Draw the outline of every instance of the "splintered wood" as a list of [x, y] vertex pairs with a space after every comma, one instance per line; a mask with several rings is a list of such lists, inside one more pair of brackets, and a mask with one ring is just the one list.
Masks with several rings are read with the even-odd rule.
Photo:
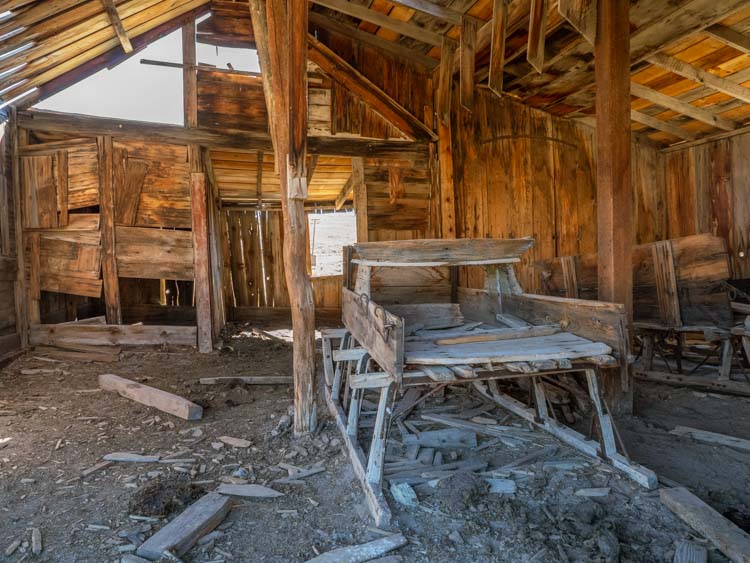
[[99, 386], [106, 391], [113, 391], [124, 397], [173, 415], [186, 420], [198, 420], [202, 418], [203, 411], [202, 407], [181, 397], [165, 391], [153, 388], [113, 374], [101, 374], [99, 378]]

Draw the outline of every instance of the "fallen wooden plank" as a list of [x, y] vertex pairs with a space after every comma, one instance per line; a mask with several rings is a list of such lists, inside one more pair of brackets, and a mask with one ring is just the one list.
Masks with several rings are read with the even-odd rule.
[[197, 338], [197, 328], [193, 326], [139, 325], [115, 325], [83, 324], [78, 323], [69, 325], [45, 324], [32, 326], [30, 330], [30, 345], [41, 345], [64, 346], [72, 344], [95, 345], [151, 346], [168, 345], [196, 347]]
[[58, 346], [35, 346], [35, 352], [57, 359], [68, 360], [105, 362], [114, 362], [119, 361], [119, 355], [122, 349], [118, 346], [90, 346], [70, 344], [62, 344]]
[[726, 380], [720, 381], [701, 376], [691, 376], [676, 374], [672, 374], [664, 372], [635, 370], [634, 374], [637, 378], [658, 383], [676, 386], [684, 386], [714, 392], [747, 397], [750, 397], [750, 384]]
[[168, 392], [144, 385], [113, 374], [100, 374], [99, 379], [99, 386], [106, 391], [113, 391], [124, 397], [173, 415], [186, 420], [198, 420], [202, 418], [202, 407], [188, 400]]
[[143, 543], [137, 550], [137, 555], [151, 560], [159, 560], [167, 550], [178, 558], [187, 552], [200, 538], [214, 529], [226, 516], [231, 508], [232, 502], [231, 498], [217, 493], [209, 493], [191, 505], [187, 509]]
[[293, 377], [289, 376], [228, 376], [226, 377], [216, 377], [200, 378], [199, 383], [206, 385], [212, 385], [224, 383], [239, 383], [251, 385], [276, 385], [293, 384]]
[[368, 561], [379, 557], [386, 553], [399, 548], [407, 543], [406, 538], [401, 534], [394, 534], [367, 543], [340, 548], [320, 555], [307, 561], [307, 563], [358, 563]]
[[673, 563], [707, 563], [708, 557], [706, 548], [693, 542], [682, 540], [677, 543]]
[[677, 426], [669, 433], [682, 436], [689, 436], [696, 440], [703, 442], [719, 445], [727, 446], [746, 451], [750, 451], [750, 441], [732, 436], [711, 432], [684, 426]]
[[660, 497], [663, 503], [679, 517], [711, 542], [725, 555], [736, 563], [750, 563], [750, 536], [686, 489], [678, 487], [669, 489], [664, 488], [660, 489]]
[[455, 428], [448, 428], [439, 430], [421, 432], [417, 435], [412, 435], [404, 436], [403, 441], [404, 445], [419, 445], [424, 447], [447, 448], [453, 447], [464, 448], [473, 448], [477, 446], [477, 440], [476, 433], [470, 430]]
[[216, 492], [223, 495], [247, 498], [274, 498], [284, 496], [284, 493], [275, 490], [269, 487], [255, 484], [221, 484], [216, 490]]
[[107, 454], [102, 458], [106, 462], [121, 462], [144, 463], [157, 463], [160, 459], [160, 455], [144, 455], [126, 452], [114, 452], [116, 453]]

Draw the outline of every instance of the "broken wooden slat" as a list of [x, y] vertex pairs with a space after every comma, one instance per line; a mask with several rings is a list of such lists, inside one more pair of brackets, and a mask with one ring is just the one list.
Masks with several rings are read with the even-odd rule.
[[232, 502], [231, 498], [217, 493], [208, 493], [195, 502], [173, 520], [144, 542], [137, 550], [137, 555], [152, 560], [160, 559], [166, 550], [179, 557], [188, 551], [201, 537], [214, 529], [226, 516], [231, 508]]
[[358, 563], [368, 561], [379, 557], [393, 550], [401, 547], [407, 543], [406, 538], [401, 534], [394, 534], [363, 544], [340, 548], [320, 555], [307, 561], [307, 563]]
[[660, 498], [665, 505], [695, 530], [705, 537], [723, 553], [733, 561], [739, 563], [747, 563], [750, 559], [750, 536], [697, 497], [684, 488], [661, 488], [660, 493]]
[[113, 374], [100, 374], [99, 379], [99, 386], [106, 391], [114, 391], [124, 397], [173, 415], [186, 420], [198, 420], [202, 418], [202, 407], [188, 400], [168, 392], [141, 384]]
[[453, 372], [448, 367], [435, 365], [433, 366], [428, 366], [416, 365], [415, 367], [426, 375], [432, 380], [438, 382], [447, 382], [454, 381], [456, 378]]
[[408, 435], [403, 438], [404, 445], [418, 445], [423, 447], [444, 448], [473, 448], [477, 446], [477, 440], [476, 433], [472, 430], [457, 428], [448, 428], [440, 430], [420, 432], [418, 435]]

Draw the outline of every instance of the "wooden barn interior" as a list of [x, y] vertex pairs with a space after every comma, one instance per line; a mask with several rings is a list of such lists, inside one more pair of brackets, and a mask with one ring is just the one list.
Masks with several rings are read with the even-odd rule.
[[[253, 379], [232, 346], [239, 327], [252, 327], [268, 346], [281, 345], [268, 326], [292, 329], [283, 350], [290, 362], [279, 381], [293, 410], [287, 441], [312, 440], [328, 426], [346, 460], [350, 459], [371, 518], [388, 532], [360, 545], [324, 544], [342, 550], [330, 560], [364, 561], [398, 548], [410, 562], [427, 556], [397, 529], [406, 488], [470, 473], [506, 483], [509, 471], [447, 457], [432, 457], [435, 475], [401, 474], [416, 463], [406, 447], [441, 429], [488, 435], [480, 407], [451, 407], [465, 392], [598, 461], [591, 471], [618, 472], [667, 508], [674, 552], [636, 551], [621, 538], [616, 560], [750, 561], [750, 107], [750, 2], [743, 0], [0, 0], [0, 354], [5, 365], [0, 390], [14, 389], [15, 365], [43, 357], [104, 372], [124, 368], [140, 354], [164, 353], [195, 362], [234, 361], [226, 377]], [[135, 56], [142, 65], [182, 74], [183, 126], [38, 109], [37, 104]], [[695, 458], [728, 455], [740, 470], [712, 488], [699, 470], [688, 483], [694, 456], [659, 464], [658, 447], [639, 458], [646, 430], [631, 429], [658, 410], [676, 450], [696, 443]], [[313, 276], [308, 215], [352, 211], [356, 220], [356, 244], [340, 244], [341, 274]], [[221, 522], [230, 508], [209, 492], [213, 521], [153, 553], [149, 541], [117, 554], [124, 561], [157, 560], [165, 550], [188, 561], [225, 561], [189, 549]], [[593, 560], [607, 552], [600, 542], [579, 558], [565, 549], [489, 556], [454, 538], [452, 552], [430, 560]], [[231, 48], [258, 59], [260, 73], [202, 63], [197, 45]], [[5, 555], [69, 560], [64, 545], [54, 554], [34, 536], [27, 547], [11, 525], [0, 540], [9, 545]], [[0, 458], [19, 441], [14, 402], [1, 394]], [[143, 384], [149, 376], [119, 394], [168, 413], [177, 400]], [[174, 32], [182, 34], [181, 61], [141, 59], [141, 50]], [[434, 418], [414, 424], [402, 421], [417, 407]], [[678, 392], [686, 404], [671, 411], [660, 403]], [[285, 553], [279, 560], [307, 560], [319, 552]], [[53, 395], [64, 379], [56, 376], [38, 396]], [[0, 490], [3, 506], [19, 502], [13, 490]], [[590, 406], [589, 419], [574, 412], [576, 401]], [[13, 474], [7, 457], [0, 478]], [[234, 560], [260, 560], [235, 551]]]

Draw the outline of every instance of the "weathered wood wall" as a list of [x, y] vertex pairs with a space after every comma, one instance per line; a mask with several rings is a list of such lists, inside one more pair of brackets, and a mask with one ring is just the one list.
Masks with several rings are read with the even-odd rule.
[[[457, 232], [459, 237], [476, 238], [508, 238], [532, 236], [537, 242], [517, 269], [521, 283], [527, 291], [540, 291], [538, 279], [530, 265], [539, 260], [560, 256], [592, 253], [596, 251], [596, 199], [594, 147], [595, 137], [593, 129], [533, 109], [483, 90], [477, 90], [473, 114], [460, 108], [454, 91], [453, 128], [453, 154], [455, 179]], [[663, 155], [653, 148], [633, 143], [633, 178], [637, 212], [636, 243], [649, 242], [664, 235], [665, 201], [659, 194], [664, 192]], [[483, 271], [478, 267], [461, 272], [460, 285], [479, 288], [483, 285]]]
[[[290, 307], [282, 255], [282, 249], [284, 237], [282, 217], [280, 211], [232, 210], [224, 210], [222, 216], [227, 234], [225, 249], [229, 283], [225, 285], [227, 303], [235, 307], [278, 308], [286, 308]], [[317, 308], [334, 309], [341, 309], [341, 275], [312, 277], [314, 300]]]

